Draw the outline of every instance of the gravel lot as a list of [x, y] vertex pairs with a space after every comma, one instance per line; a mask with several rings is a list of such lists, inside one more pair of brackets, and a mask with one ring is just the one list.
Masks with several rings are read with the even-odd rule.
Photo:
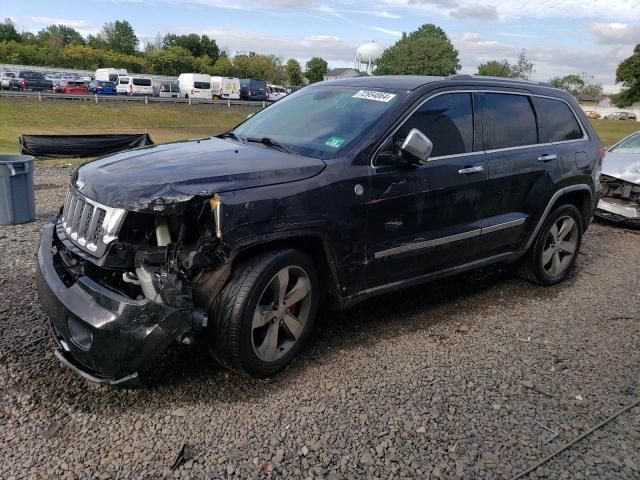
[[[565, 285], [549, 288], [536, 287], [513, 278], [508, 270], [493, 268], [382, 297], [343, 313], [323, 312], [309, 346], [291, 368], [269, 381], [248, 380], [216, 367], [202, 347], [179, 347], [163, 365], [157, 386], [143, 390], [112, 389], [89, 383], [57, 364], [44, 317], [38, 307], [33, 276], [39, 231], [62, 203], [71, 168], [37, 168], [36, 173], [38, 221], [29, 225], [0, 227], [0, 439], [0, 478], [199, 478], [250, 477], [319, 478], [404, 477], [435, 478], [511, 478], [620, 409], [640, 399], [640, 234], [595, 223], [587, 233], [574, 275]], [[640, 478], [640, 407], [633, 408], [535, 471], [527, 478]], [[187, 443], [189, 460], [173, 472], [170, 468], [182, 445]]]

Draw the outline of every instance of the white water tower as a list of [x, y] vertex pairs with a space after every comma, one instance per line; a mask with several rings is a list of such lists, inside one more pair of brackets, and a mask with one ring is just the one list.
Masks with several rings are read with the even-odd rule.
[[372, 41], [358, 47], [355, 54], [355, 68], [368, 74], [372, 74], [374, 70], [378, 60], [384, 51], [383, 47], [373, 41]]

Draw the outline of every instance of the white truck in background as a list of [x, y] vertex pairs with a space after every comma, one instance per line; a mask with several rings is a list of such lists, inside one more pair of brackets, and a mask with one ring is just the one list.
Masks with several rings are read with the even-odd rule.
[[118, 82], [119, 77], [124, 76], [128, 76], [128, 73], [126, 69], [106, 68], [100, 68], [96, 70], [94, 79], [98, 81], [110, 81], [116, 83]]
[[212, 99], [211, 80], [211, 75], [192, 73], [184, 73], [179, 75], [178, 81], [180, 92], [180, 97], [183, 98]]
[[237, 100], [240, 100], [240, 82], [238, 78], [232, 77], [211, 76], [211, 82], [212, 94], [214, 98]]

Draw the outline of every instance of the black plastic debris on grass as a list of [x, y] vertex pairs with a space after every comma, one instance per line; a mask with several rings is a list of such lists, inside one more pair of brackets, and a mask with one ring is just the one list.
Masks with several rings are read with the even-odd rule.
[[106, 134], [84, 135], [20, 135], [21, 154], [39, 157], [59, 157], [63, 158], [80, 157], [92, 157], [120, 151], [154, 144], [150, 136], [146, 133], [143, 134]]

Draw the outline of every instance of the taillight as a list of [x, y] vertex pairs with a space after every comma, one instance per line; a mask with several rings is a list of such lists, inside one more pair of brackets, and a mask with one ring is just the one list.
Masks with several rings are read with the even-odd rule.
[[252, 96], [252, 92], [250, 89], [248, 92], [248, 96]]
[[22, 89], [25, 90], [26, 90], [26, 80], [23, 79], [22, 82]]

